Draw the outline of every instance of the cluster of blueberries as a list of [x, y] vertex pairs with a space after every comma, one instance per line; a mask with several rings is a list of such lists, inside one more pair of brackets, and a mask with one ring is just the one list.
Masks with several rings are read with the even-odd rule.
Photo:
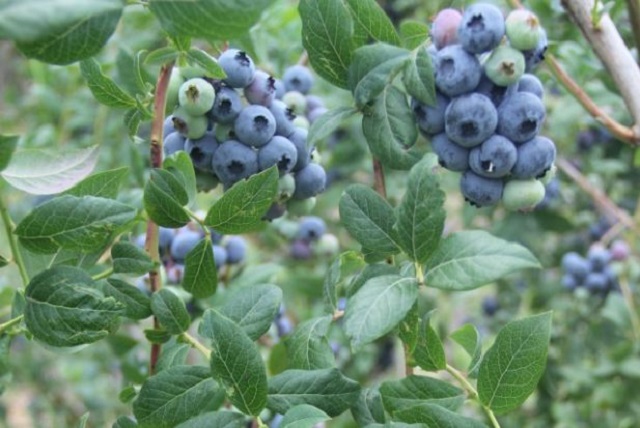
[[314, 257], [323, 256], [332, 257], [338, 254], [339, 250], [339, 242], [337, 237], [331, 233], [327, 233], [327, 228], [323, 219], [315, 216], [307, 216], [300, 219], [297, 225], [297, 230], [294, 238], [290, 245], [289, 253], [292, 258], [298, 260], [308, 260]]
[[465, 199], [476, 207], [496, 205], [502, 198], [504, 207], [511, 210], [530, 210], [544, 198], [546, 182], [555, 160], [556, 148], [551, 140], [538, 134], [547, 115], [542, 101], [544, 89], [538, 78], [528, 73], [543, 59], [547, 46], [546, 34], [534, 13], [523, 9], [513, 10], [505, 19], [500, 9], [491, 4], [475, 3], [462, 12], [450, 8], [441, 10], [433, 21], [431, 32], [433, 43], [428, 49], [434, 65], [436, 92], [436, 105], [425, 105], [414, 99], [412, 105], [419, 128], [429, 139], [441, 165], [450, 170], [462, 173], [460, 187]]
[[[159, 248], [166, 274], [168, 283], [175, 284], [180, 284], [184, 275], [185, 261], [187, 255], [205, 236], [203, 231], [193, 223], [178, 229], [159, 227]], [[248, 246], [246, 241], [242, 236], [222, 235], [212, 230], [211, 233], [213, 254], [215, 263], [218, 270], [222, 269], [225, 265], [239, 265], [245, 260]], [[135, 242], [140, 248], [144, 248], [146, 235], [142, 234], [136, 237]]]
[[326, 171], [314, 159], [314, 148], [307, 146], [307, 130], [310, 123], [327, 111], [321, 99], [309, 94], [314, 82], [312, 72], [304, 65], [294, 65], [285, 70], [282, 80], [278, 80], [256, 67], [251, 57], [238, 49], [228, 49], [219, 56], [218, 63], [228, 76], [220, 81], [203, 77], [204, 73], [192, 67], [175, 68], [171, 76], [168, 93], [168, 105], [176, 107], [166, 120], [164, 126], [164, 153], [168, 156], [178, 151], [186, 151], [192, 160], [203, 190], [210, 190], [221, 182], [226, 190], [237, 182], [276, 165], [280, 173], [279, 196], [265, 218], [272, 219], [283, 216], [289, 201], [293, 204], [313, 198], [324, 190], [326, 185]]
[[612, 291], [619, 290], [618, 279], [616, 273], [612, 266], [612, 262], [617, 261], [623, 261], [629, 257], [630, 249], [627, 243], [621, 240], [617, 240], [612, 243], [610, 249], [598, 244], [592, 245], [587, 254], [586, 258], [575, 252], [570, 252], [564, 255], [561, 263], [564, 273], [562, 277], [562, 284], [565, 289], [572, 291], [580, 287], [583, 287], [592, 294], [596, 294], [605, 295]]

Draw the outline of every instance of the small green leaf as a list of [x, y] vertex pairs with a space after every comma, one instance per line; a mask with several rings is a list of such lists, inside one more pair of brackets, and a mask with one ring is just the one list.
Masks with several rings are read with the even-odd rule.
[[182, 184], [187, 193], [189, 204], [193, 203], [195, 200], [197, 191], [196, 184], [196, 178], [193, 164], [189, 155], [184, 151], [179, 151], [164, 159], [163, 164], [164, 169], [172, 173]]
[[208, 428], [206, 427], [215, 428], [246, 428], [247, 424], [247, 417], [241, 413], [225, 410], [212, 412], [205, 413], [190, 419], [175, 427], [178, 428]]
[[212, 243], [209, 237], [199, 241], [193, 249], [186, 255], [185, 264], [184, 277], [182, 283], [183, 288], [197, 298], [204, 298], [213, 295], [216, 290], [218, 281], [217, 274], [217, 270], [214, 258]]
[[379, 423], [383, 424], [386, 420], [385, 410], [383, 406], [382, 397], [378, 388], [368, 388], [362, 389], [357, 401], [351, 408], [351, 412], [355, 421], [356, 421], [359, 426], [368, 426], [371, 424]]
[[133, 208], [114, 200], [90, 196], [79, 197], [68, 195], [64, 195], [53, 199], [37, 207], [20, 222], [15, 232], [23, 246], [32, 252], [47, 254], [54, 253], [62, 249], [78, 250], [85, 252], [95, 251], [103, 247], [112, 236], [116, 232], [134, 220], [136, 212]]
[[80, 269], [68, 266], [57, 266], [46, 270], [32, 278], [25, 291], [26, 304], [24, 316], [25, 323], [30, 333], [38, 340], [52, 346], [65, 347], [91, 343], [104, 338], [119, 326], [119, 317], [124, 307], [112, 297], [105, 297], [99, 290], [96, 284], [87, 273]]
[[434, 371], [446, 369], [446, 361], [444, 348], [442, 343], [436, 332], [431, 326], [429, 321], [429, 317], [427, 314], [423, 319], [417, 344], [413, 354], [413, 356], [417, 364], [423, 369], [427, 371]]
[[218, 310], [221, 314], [230, 319], [240, 326], [245, 333], [253, 340], [257, 340], [268, 331], [279, 310], [282, 300], [282, 290], [277, 286], [270, 284], [259, 284], [249, 286], [233, 288], [227, 292], [229, 296], [224, 305]]
[[171, 428], [204, 412], [215, 410], [221, 403], [223, 397], [221, 388], [211, 377], [208, 367], [188, 365], [170, 367], [150, 377], [144, 382], [136, 400], [133, 404], [133, 412], [141, 428]]
[[332, 318], [331, 314], [326, 316], [314, 318], [307, 320], [298, 325], [293, 334], [286, 340], [288, 360], [290, 368], [297, 369], [312, 370], [330, 368], [335, 366], [335, 359], [330, 345], [327, 338], [328, 331], [331, 324]]
[[81, 73], [94, 96], [99, 102], [107, 106], [117, 108], [129, 108], [137, 106], [134, 98], [129, 95], [107, 76], [103, 74], [99, 64], [95, 59], [91, 58], [80, 62], [80, 67]]
[[150, 299], [144, 292], [124, 281], [114, 278], [110, 278], [105, 281], [101, 282], [103, 292], [107, 296], [111, 296], [124, 306], [123, 316], [137, 320], [148, 318], [151, 314]]
[[168, 332], [175, 335], [185, 332], [189, 327], [191, 319], [182, 300], [173, 292], [168, 289], [164, 288], [152, 294], [151, 301], [151, 309], [153, 313], [157, 318], [161, 325]]
[[128, 109], [123, 116], [123, 120], [128, 132], [128, 136], [135, 141], [134, 137], [137, 135], [140, 125], [143, 120], [143, 115], [141, 111], [136, 107]]
[[480, 365], [477, 386], [480, 401], [491, 409], [497, 414], [504, 414], [520, 406], [535, 389], [545, 369], [551, 329], [551, 311], [508, 323], [498, 334], [495, 342], [485, 355]]
[[392, 23], [385, 12], [375, 0], [346, 0], [346, 3], [349, 8], [355, 24], [354, 31], [354, 41], [357, 46], [363, 45], [369, 43], [373, 40], [396, 45], [400, 44], [400, 39]]
[[440, 188], [438, 179], [433, 172], [433, 168], [437, 166], [437, 160], [434, 156], [428, 155], [411, 169], [408, 181], [407, 190], [397, 210], [397, 220], [395, 227], [397, 231], [398, 241], [407, 255], [416, 262], [423, 264], [436, 249], [444, 229], [446, 214], [443, 207], [445, 198], [444, 192]]
[[407, 278], [395, 275], [386, 275], [369, 279], [348, 301], [344, 317], [345, 329], [346, 334], [350, 337], [352, 346], [358, 348], [379, 338], [392, 330], [404, 319], [418, 297], [418, 286], [415, 278]]
[[346, 297], [351, 297], [369, 280], [375, 277], [386, 275], [399, 275], [399, 271], [398, 267], [385, 263], [367, 264], [364, 269], [353, 279], [347, 290]]
[[418, 47], [411, 55], [405, 64], [403, 71], [403, 80], [407, 93], [424, 104], [430, 105], [434, 105], [436, 101], [435, 90], [435, 82], [431, 57], [424, 48]]
[[63, 193], [77, 196], [94, 196], [112, 199], [116, 199], [122, 181], [128, 176], [130, 170], [126, 167], [122, 167], [117, 169], [96, 173], [89, 176], [78, 183], [70, 189]]
[[84, 413], [78, 422], [79, 423], [75, 426], [78, 428], [85, 428], [90, 415], [90, 413], [88, 412]]
[[335, 109], [330, 110], [318, 118], [312, 123], [307, 136], [307, 147], [313, 147], [320, 141], [332, 134], [346, 120], [358, 112], [354, 107], [340, 107]]
[[136, 388], [130, 385], [121, 390], [119, 394], [118, 395], [119, 401], [124, 404], [131, 402], [137, 395]]
[[396, 218], [394, 210], [384, 198], [370, 188], [360, 184], [355, 184], [347, 188], [340, 199], [339, 206], [340, 218], [347, 231], [365, 248], [375, 248], [377, 253], [385, 255], [398, 254], [397, 234], [393, 227]]
[[331, 419], [325, 412], [313, 406], [306, 404], [300, 404], [289, 409], [285, 414], [280, 424], [280, 428], [312, 428], [318, 424]]
[[417, 48], [427, 40], [429, 36], [429, 29], [427, 25], [421, 22], [409, 20], [401, 22], [400, 27], [400, 35], [402, 38], [404, 47], [412, 50]]
[[145, 57], [144, 63], [152, 65], [162, 65], [176, 60], [181, 53], [174, 47], [170, 46], [166, 46], [155, 50], [148, 53]]
[[145, 337], [150, 343], [155, 344], [163, 344], [168, 342], [172, 338], [172, 334], [163, 329], [145, 329], [144, 332]]
[[278, 179], [278, 169], [274, 166], [234, 185], [211, 207], [205, 219], [205, 224], [224, 234], [237, 234], [261, 230], [266, 224], [262, 219], [275, 199], [277, 193]]
[[197, 48], [192, 48], [187, 53], [187, 60], [191, 65], [195, 65], [203, 69], [207, 77], [218, 79], [224, 79], [226, 76], [225, 72], [215, 59], [207, 53]]
[[457, 409], [464, 403], [465, 397], [464, 391], [446, 382], [431, 377], [414, 375], [411, 375], [403, 379], [386, 381], [380, 386], [380, 392], [385, 410], [394, 415], [397, 411], [412, 407], [419, 404], [427, 402], [453, 410]]
[[9, 164], [16, 148], [18, 143], [19, 137], [17, 136], [4, 135], [0, 135], [0, 172], [4, 170]]
[[142, 249], [135, 245], [128, 242], [118, 242], [112, 246], [111, 251], [114, 273], [121, 273], [137, 275], [143, 275], [155, 267], [155, 265], [147, 253]]
[[475, 326], [471, 324], [466, 324], [449, 335], [451, 339], [463, 347], [463, 348], [471, 358], [471, 361], [468, 368], [468, 377], [476, 377], [482, 355], [482, 345], [479, 334]]
[[484, 231], [463, 231], [452, 234], [440, 242], [436, 250], [427, 261], [426, 266], [425, 283], [436, 288], [455, 291], [468, 290], [480, 287], [501, 278], [510, 273], [524, 268], [539, 268], [540, 264], [530, 251], [519, 244], [511, 243], [496, 237]]
[[330, 417], [334, 417], [342, 413], [357, 401], [360, 391], [360, 384], [346, 377], [337, 369], [324, 369], [320, 370], [287, 370], [269, 379], [268, 408], [283, 415], [291, 408], [300, 404], [306, 404], [311, 405], [326, 412]]
[[40, 195], [60, 193], [71, 188], [91, 173], [96, 164], [99, 150], [97, 146], [81, 149], [73, 149], [67, 148], [63, 151], [55, 150], [32, 149], [16, 151], [9, 164], [1, 173], [2, 177], [13, 187], [31, 194]]
[[422, 423], [431, 428], [488, 428], [484, 424], [476, 420], [465, 417], [446, 408], [438, 405], [427, 402], [395, 412], [395, 418], [403, 422], [410, 423]]
[[416, 364], [412, 361], [411, 361], [413, 353], [417, 345], [420, 333], [420, 327], [421, 325], [418, 306], [416, 302], [408, 313], [398, 326], [398, 336], [404, 344], [406, 348], [408, 357], [407, 364], [412, 365]]
[[338, 288], [344, 281], [345, 277], [350, 275], [361, 269], [365, 266], [365, 262], [362, 256], [358, 253], [354, 251], [348, 251], [340, 254], [332, 263], [325, 275], [323, 286], [323, 295], [326, 305], [332, 314], [337, 309], [338, 303]]
[[160, 226], [172, 228], [178, 228], [187, 224], [191, 219], [183, 207], [189, 200], [188, 194], [183, 185], [171, 172], [159, 169], [153, 169], [144, 190], [144, 206], [150, 218]]
[[156, 374], [171, 367], [187, 364], [187, 357], [191, 348], [189, 344], [175, 342], [161, 347], [160, 355], [156, 364]]
[[255, 343], [251, 340], [235, 322], [214, 310], [206, 310], [199, 328], [199, 334], [204, 337], [210, 338], [212, 342], [211, 365], [211, 373], [224, 387], [230, 402], [245, 414], [258, 415], [267, 404], [267, 378], [266, 369], [259, 350]]

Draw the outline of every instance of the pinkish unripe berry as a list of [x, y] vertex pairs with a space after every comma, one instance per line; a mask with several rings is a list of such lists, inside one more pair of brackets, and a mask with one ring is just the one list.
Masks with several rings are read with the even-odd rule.
[[438, 50], [446, 46], [458, 43], [457, 29], [462, 19], [462, 13], [455, 9], [447, 8], [442, 10], [438, 13], [433, 21], [430, 34], [434, 44]]

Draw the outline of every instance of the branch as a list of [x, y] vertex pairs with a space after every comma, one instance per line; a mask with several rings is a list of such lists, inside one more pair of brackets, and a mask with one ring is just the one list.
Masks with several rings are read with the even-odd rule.
[[28, 286], [29, 279], [24, 262], [13, 231], [14, 230], [14, 226], [7, 208], [2, 198], [0, 198], [0, 216], [2, 219], [5, 231], [11, 250], [13, 260], [18, 268], [24, 287]]
[[636, 94], [640, 94], [640, 69], [636, 63], [630, 51], [622, 39], [608, 13], [600, 15], [596, 27], [592, 19], [593, 0], [562, 0], [563, 6], [570, 16], [580, 29], [596, 54], [600, 59], [615, 83], [634, 121], [633, 132], [633, 144], [640, 145], [640, 97]]
[[452, 366], [448, 364], [446, 366], [446, 371], [454, 377], [463, 387], [467, 392], [470, 399], [477, 400], [481, 405], [491, 423], [494, 428], [500, 428], [500, 425], [491, 409], [480, 402], [478, 394], [475, 388], [469, 382], [464, 376], [464, 375]]

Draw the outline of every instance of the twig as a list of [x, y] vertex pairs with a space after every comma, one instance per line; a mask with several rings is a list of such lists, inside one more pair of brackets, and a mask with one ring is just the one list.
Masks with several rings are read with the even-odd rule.
[[385, 178], [383, 166], [380, 160], [374, 158], [372, 162], [373, 163], [374, 183], [374, 188], [382, 197], [386, 199], [387, 195], [386, 190]]
[[20, 323], [23, 319], [25, 315], [20, 315], [16, 317], [5, 322], [1, 324], [0, 325], [0, 335], [4, 334], [5, 331], [11, 327], [15, 325]]
[[211, 357], [212, 350], [208, 348], [188, 333], [186, 331], [180, 335], [180, 339], [184, 342], [188, 344], [199, 351], [203, 355], [208, 359], [212, 358]]
[[113, 267], [108, 269], [102, 272], [92, 276], [92, 280], [96, 281], [107, 278], [108, 277], [114, 273]]
[[304, 51], [298, 61], [299, 66], [300, 65], [307, 66], [309, 61], [309, 59], [307, 51]]
[[482, 407], [494, 428], [500, 428], [500, 425], [492, 410], [490, 408], [479, 402], [479, 398], [478, 394], [476, 390], [470, 382], [466, 379], [462, 373], [461, 373], [451, 365], [447, 364], [446, 367], [446, 371], [452, 375], [463, 387], [467, 392], [470, 399], [477, 400]]
[[24, 286], [26, 287], [29, 283], [29, 279], [24, 262], [13, 231], [14, 229], [14, 225], [3, 199], [0, 197], [0, 213], [11, 251], [13, 260], [17, 266]]

